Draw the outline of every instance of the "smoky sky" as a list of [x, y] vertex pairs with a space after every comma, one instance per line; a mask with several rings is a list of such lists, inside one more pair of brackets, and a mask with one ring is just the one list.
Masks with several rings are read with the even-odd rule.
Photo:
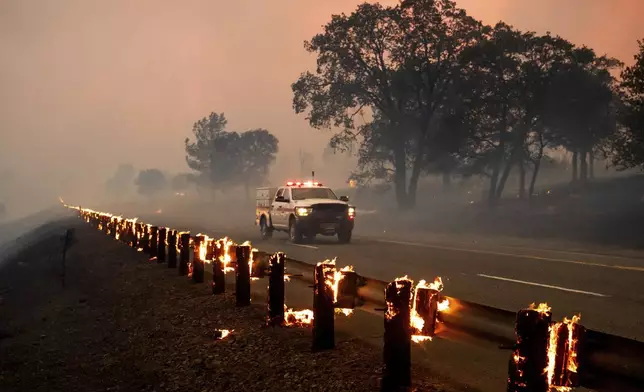
[[[303, 50], [302, 42], [314, 35], [333, 13], [350, 12], [360, 2], [352, 0], [183, 0], [1, 0], [0, 8], [0, 171], [30, 179], [35, 190], [50, 183], [78, 186], [102, 183], [121, 162], [132, 163], [137, 168], [155, 167], [174, 172], [186, 171], [182, 140], [189, 135], [192, 123], [212, 111], [225, 112], [231, 130], [241, 131], [259, 127], [267, 128], [279, 138], [283, 156], [294, 156], [300, 147], [319, 155], [330, 134], [309, 129], [304, 117], [293, 114], [290, 85], [302, 72], [313, 67], [315, 58]], [[639, 19], [644, 13], [644, 2], [637, 0], [462, 0], [457, 3], [475, 17], [492, 24], [501, 19], [521, 29], [554, 33], [631, 63], [637, 39], [644, 38], [644, 26]]]

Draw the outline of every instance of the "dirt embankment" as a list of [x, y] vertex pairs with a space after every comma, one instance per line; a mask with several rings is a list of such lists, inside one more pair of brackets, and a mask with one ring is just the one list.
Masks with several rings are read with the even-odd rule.
[[[310, 352], [310, 329], [263, 328], [264, 306], [259, 304], [246, 308], [235, 308], [232, 297], [212, 297], [207, 284], [197, 285], [162, 265], [148, 263], [144, 255], [110, 239], [76, 219], [59, 221], [55, 227], [30, 242], [30, 246], [8, 261], [0, 273], [0, 391], [345, 391], [378, 391], [382, 360], [380, 351], [358, 340], [347, 339], [338, 342], [335, 350], [318, 353]], [[65, 288], [61, 282], [60, 234], [68, 227], [75, 227], [77, 241], [67, 254]], [[452, 391], [447, 385], [437, 385], [423, 373], [423, 368], [414, 368], [415, 391]], [[215, 329], [234, 329], [228, 338], [219, 341], [214, 338]]]

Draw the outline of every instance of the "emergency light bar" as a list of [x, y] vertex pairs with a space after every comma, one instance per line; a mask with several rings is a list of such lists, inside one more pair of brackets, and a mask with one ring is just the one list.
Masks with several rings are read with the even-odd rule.
[[286, 186], [293, 186], [300, 187], [304, 186], [309, 187], [322, 187], [323, 185], [322, 183], [316, 182], [306, 181], [308, 182], [296, 182], [288, 181], [286, 184]]

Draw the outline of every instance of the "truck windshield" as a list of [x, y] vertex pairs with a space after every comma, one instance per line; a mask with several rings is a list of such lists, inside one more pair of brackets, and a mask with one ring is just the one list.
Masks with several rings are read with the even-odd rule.
[[327, 188], [292, 188], [292, 196], [293, 200], [300, 200], [317, 198], [324, 199], [337, 199], [337, 197], [331, 189]]

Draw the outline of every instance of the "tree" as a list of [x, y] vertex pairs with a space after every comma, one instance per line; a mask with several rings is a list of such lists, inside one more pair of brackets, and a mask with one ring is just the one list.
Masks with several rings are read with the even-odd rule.
[[[323, 31], [305, 44], [306, 51], [318, 54], [318, 66], [315, 73], [305, 72], [292, 86], [294, 94], [293, 104], [296, 113], [308, 112], [307, 119], [314, 128], [339, 128], [331, 142], [338, 147], [359, 142], [363, 151], [378, 150], [385, 161], [381, 166], [392, 165], [392, 175], [399, 207], [404, 209], [415, 207], [417, 184], [426, 160], [427, 144], [434, 139], [435, 114], [442, 110], [446, 94], [453, 78], [459, 71], [459, 58], [464, 49], [476, 41], [481, 26], [450, 0], [406, 0], [394, 7], [364, 3], [349, 15], [334, 15]], [[378, 124], [356, 126], [355, 115], [363, 115], [363, 108], [370, 108]], [[368, 146], [368, 142], [378, 140], [379, 146]], [[364, 134], [373, 131], [378, 135]]]
[[160, 170], [156, 169], [147, 169], [139, 172], [135, 182], [138, 188], [138, 193], [142, 195], [150, 197], [158, 193], [163, 190], [167, 187], [167, 181], [165, 176]]
[[278, 150], [278, 139], [265, 129], [254, 129], [241, 133], [226, 131], [227, 121], [223, 113], [217, 114], [213, 112], [209, 117], [202, 119], [195, 123], [192, 131], [196, 140], [191, 142], [189, 138], [185, 138], [186, 160], [190, 168], [199, 173], [198, 183], [209, 183], [213, 190], [218, 189], [223, 190], [230, 186], [243, 185], [248, 190], [251, 184], [259, 184], [265, 181], [269, 171], [269, 166], [275, 161], [275, 157]]
[[105, 187], [107, 193], [114, 195], [121, 195], [130, 191], [133, 181], [135, 177], [135, 171], [134, 167], [130, 164], [120, 164], [117, 168], [114, 174], [106, 182]]
[[620, 113], [619, 113], [621, 128], [613, 145], [615, 152], [613, 158], [613, 162], [618, 168], [622, 169], [638, 167], [644, 168], [644, 40], [638, 41], [639, 48], [639, 52], [634, 56], [635, 62], [632, 66], [626, 67], [621, 74], [621, 87], [623, 105], [620, 106]]
[[616, 131], [616, 81], [611, 72], [622, 65], [618, 60], [604, 56], [598, 57], [592, 49], [581, 46], [570, 51], [568, 61], [560, 64], [554, 71], [550, 100], [548, 124], [553, 130], [559, 144], [573, 153], [573, 182], [579, 181], [584, 184], [589, 176], [589, 162], [591, 169], [597, 146], [613, 136]]
[[245, 187], [247, 197], [249, 197], [249, 191], [250, 185], [261, 185], [267, 180], [269, 173], [269, 168], [275, 161], [279, 142], [277, 138], [267, 130], [262, 128], [247, 131], [241, 134], [238, 140], [239, 162], [239, 176]]
[[186, 162], [191, 169], [199, 173], [202, 178], [202, 182], [207, 182], [211, 183], [215, 181], [213, 169], [217, 164], [217, 158], [216, 154], [219, 146], [215, 145], [225, 132], [227, 121], [223, 113], [220, 114], [213, 112], [207, 117], [205, 117], [193, 124], [192, 131], [195, 139], [192, 143], [189, 138], [185, 139]]

